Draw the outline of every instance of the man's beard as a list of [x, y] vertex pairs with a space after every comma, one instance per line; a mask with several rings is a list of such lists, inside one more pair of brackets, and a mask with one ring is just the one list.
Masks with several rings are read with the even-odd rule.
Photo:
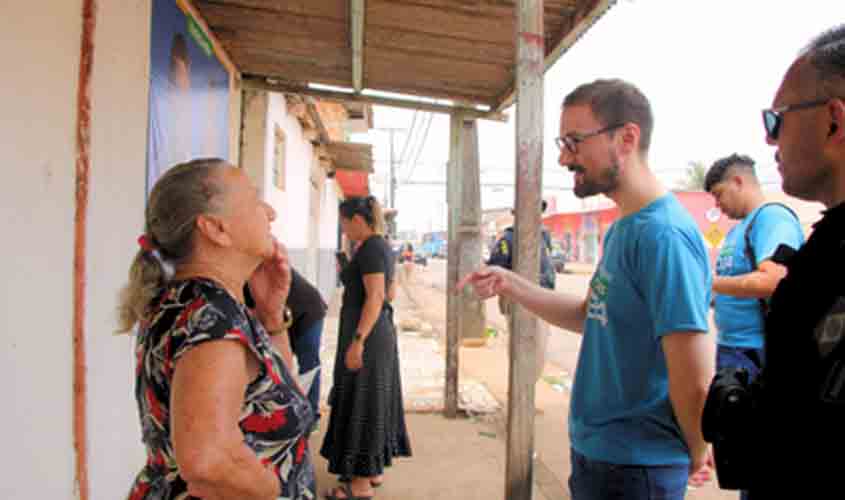
[[583, 173], [583, 177], [580, 183], [575, 182], [574, 192], [575, 196], [581, 199], [598, 194], [608, 194], [614, 191], [618, 188], [619, 180], [619, 173], [620, 169], [618, 159], [614, 155], [609, 166], [605, 168], [595, 176], [599, 178], [592, 179], [582, 165], [570, 165], [569, 169], [574, 172], [579, 173]]

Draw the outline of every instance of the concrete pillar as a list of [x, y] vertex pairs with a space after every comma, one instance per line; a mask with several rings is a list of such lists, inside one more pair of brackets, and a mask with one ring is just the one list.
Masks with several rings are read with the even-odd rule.
[[[478, 268], [481, 262], [482, 237], [481, 232], [480, 167], [479, 159], [477, 121], [455, 112], [451, 117], [451, 141], [447, 185], [447, 200], [449, 207], [449, 224], [447, 286], [449, 290], [454, 289], [458, 279]], [[454, 418], [457, 413], [458, 383], [458, 356], [460, 344], [479, 345], [483, 343], [486, 321], [484, 305], [470, 290], [464, 290], [461, 295], [448, 294], [447, 303], [447, 342], [445, 408], [447, 417]]]
[[[461, 151], [460, 176], [461, 181], [458, 187], [460, 202], [457, 230], [458, 276], [461, 277], [477, 269], [481, 263], [482, 242], [481, 221], [480, 169], [477, 120], [460, 120], [460, 130], [462, 145]], [[484, 303], [471, 290], [469, 286], [463, 290], [459, 303], [460, 329], [461, 342], [465, 346], [479, 346], [484, 344], [486, 320]]]

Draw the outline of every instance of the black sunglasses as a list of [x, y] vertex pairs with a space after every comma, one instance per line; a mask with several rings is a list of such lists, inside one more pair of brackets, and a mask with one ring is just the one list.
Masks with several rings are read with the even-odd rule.
[[555, 137], [555, 143], [561, 152], [565, 147], [571, 154], [577, 154], [577, 145], [587, 139], [591, 137], [619, 129], [625, 125], [624, 123], [619, 123], [590, 132], [582, 134], [570, 134], [560, 137]]
[[816, 107], [825, 105], [831, 98], [825, 98], [823, 99], [810, 101], [763, 110], [762, 115], [765, 129], [768, 138], [773, 141], [778, 139], [779, 133], [783, 120], [783, 115], [788, 112]]

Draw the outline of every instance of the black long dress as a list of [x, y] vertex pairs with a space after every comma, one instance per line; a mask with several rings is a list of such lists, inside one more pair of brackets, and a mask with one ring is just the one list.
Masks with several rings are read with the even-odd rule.
[[412, 456], [404, 417], [397, 341], [393, 320], [392, 306], [385, 300], [377, 322], [365, 342], [362, 370], [352, 372], [345, 367], [346, 350], [354, 339], [366, 297], [363, 279], [364, 274], [384, 273], [386, 285], [392, 281], [394, 273], [392, 254], [388, 245], [381, 236], [373, 236], [364, 242], [348, 265], [341, 271], [341, 279], [345, 287], [340, 317], [340, 329], [334, 369], [334, 385], [328, 398], [331, 409], [329, 424], [320, 453], [329, 461], [329, 472], [340, 475], [370, 477], [382, 474], [385, 466], [391, 466], [393, 457]]

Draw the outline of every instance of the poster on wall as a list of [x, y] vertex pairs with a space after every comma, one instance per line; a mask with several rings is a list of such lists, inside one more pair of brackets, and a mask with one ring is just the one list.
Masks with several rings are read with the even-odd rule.
[[174, 165], [197, 157], [214, 157], [227, 158], [229, 150], [229, 73], [216, 56], [211, 42], [189, 13], [182, 9], [177, 0], [154, 0], [152, 8], [149, 110], [147, 168], [147, 195], [161, 174]]

